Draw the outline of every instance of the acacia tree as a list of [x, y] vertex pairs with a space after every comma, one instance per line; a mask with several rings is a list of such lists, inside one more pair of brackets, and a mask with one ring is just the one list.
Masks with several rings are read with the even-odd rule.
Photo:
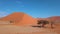
[[[41, 25], [41, 27], [45, 27], [45, 25], [51, 23], [50, 25], [51, 25], [51, 28], [53, 29], [54, 27], [53, 27], [54, 22], [53, 21], [50, 22], [46, 20], [38, 20], [38, 23], [36, 24]], [[42, 25], [41, 24], [42, 24]]]
[[[45, 20], [38, 20], [38, 23], [37, 24], [41, 25], [41, 27], [44, 27], [46, 24], [49, 24], [49, 22]], [[41, 25], [42, 24], [42, 25]]]

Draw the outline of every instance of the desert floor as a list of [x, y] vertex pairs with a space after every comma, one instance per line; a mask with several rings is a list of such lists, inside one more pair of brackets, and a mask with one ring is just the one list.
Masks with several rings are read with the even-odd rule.
[[60, 34], [60, 29], [58, 28], [50, 29], [52, 28], [41, 28], [28, 26], [22, 26], [10, 25], [0, 25], [0, 34]]

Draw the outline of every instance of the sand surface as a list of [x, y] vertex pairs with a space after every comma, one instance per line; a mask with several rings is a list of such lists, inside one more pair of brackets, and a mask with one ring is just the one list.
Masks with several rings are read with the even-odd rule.
[[[60, 34], [58, 32], [59, 32], [60, 32], [60, 29], [59, 31], [57, 30], [55, 31], [55, 29], [45, 28], [41, 28], [28, 26], [22, 26], [10, 25], [0, 25], [0, 34]], [[57, 33], [56, 31], [57, 31], [58, 31]]]

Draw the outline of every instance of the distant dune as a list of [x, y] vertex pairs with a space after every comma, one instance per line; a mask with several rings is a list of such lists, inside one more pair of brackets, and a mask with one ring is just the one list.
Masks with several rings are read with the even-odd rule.
[[36, 18], [39, 20], [43, 20], [54, 21], [52, 22], [56, 21], [60, 21], [60, 16], [51, 16], [53, 17], [43, 18]]
[[50, 17], [47, 19], [51, 19], [53, 21], [60, 20], [60, 16], [52, 16], [54, 17]]

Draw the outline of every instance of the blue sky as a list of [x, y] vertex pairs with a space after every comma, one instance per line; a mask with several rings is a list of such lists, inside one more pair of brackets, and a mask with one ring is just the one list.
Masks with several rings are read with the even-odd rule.
[[38, 18], [36, 17], [45, 18], [53, 16], [60, 16], [60, 0], [0, 0], [0, 17], [3, 17], [8, 15], [14, 12], [23, 12], [33, 17]]

